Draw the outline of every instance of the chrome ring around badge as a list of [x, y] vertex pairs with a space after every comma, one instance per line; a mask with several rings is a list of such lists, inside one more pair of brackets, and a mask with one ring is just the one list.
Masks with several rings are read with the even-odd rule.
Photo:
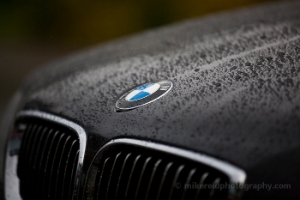
[[130, 90], [120, 97], [116, 103], [115, 108], [117, 112], [123, 111], [130, 110], [146, 105], [160, 98], [166, 94], [171, 90], [173, 86], [172, 82], [168, 80], [163, 81], [147, 83], [141, 85], [135, 88]]

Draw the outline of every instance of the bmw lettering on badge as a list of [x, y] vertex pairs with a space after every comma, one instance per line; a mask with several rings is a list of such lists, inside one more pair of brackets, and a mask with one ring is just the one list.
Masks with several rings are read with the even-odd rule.
[[173, 86], [172, 82], [170, 81], [164, 80], [166, 81], [162, 81], [154, 83], [147, 83], [139, 86], [129, 91], [120, 97], [120, 98], [116, 103], [115, 107], [117, 112], [118, 111], [122, 111], [134, 109], [139, 107], [150, 103], [158, 99], [163, 96], [170, 91]]

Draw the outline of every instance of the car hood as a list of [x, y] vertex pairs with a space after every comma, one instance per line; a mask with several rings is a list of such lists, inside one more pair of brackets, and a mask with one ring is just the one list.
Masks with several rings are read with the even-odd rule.
[[[300, 56], [300, 2], [292, 2], [281, 4], [272, 4], [235, 12], [222, 14], [184, 22], [155, 30], [147, 31], [135, 36], [118, 40], [77, 54], [62, 60], [57, 61], [34, 73], [25, 81], [21, 89], [23, 96], [22, 109], [40, 110], [65, 117], [82, 125], [89, 135], [87, 152], [91, 159], [102, 144], [112, 138], [121, 137], [132, 137], [153, 140], [207, 154], [234, 164], [246, 171], [249, 182], [297, 183], [300, 173], [300, 150]], [[124, 112], [115, 112], [115, 104], [119, 97], [129, 90], [143, 83], [159, 81], [168, 80], [173, 81], [174, 87], [167, 95], [148, 105]]]

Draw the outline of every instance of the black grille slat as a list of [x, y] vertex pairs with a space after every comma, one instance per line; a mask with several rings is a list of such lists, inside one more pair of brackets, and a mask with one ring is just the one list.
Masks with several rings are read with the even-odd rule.
[[145, 200], [146, 198], [146, 200], [151, 199], [155, 192], [153, 191], [151, 194], [150, 191], [151, 187], [156, 174], [157, 174], [158, 170], [159, 167], [162, 161], [162, 159], [159, 159], [159, 161], [158, 159], [154, 165], [151, 175], [147, 189]]
[[136, 186], [135, 199], [139, 198], [138, 197], [138, 194], [142, 192], [140, 192], [141, 188], [141, 184], [143, 179], [147, 179], [143, 176], [145, 176], [145, 172], [148, 165], [152, 160], [152, 157], [148, 157], [145, 161], [139, 176], [137, 187]]
[[96, 177], [94, 181], [94, 188], [86, 191], [94, 191], [93, 198], [95, 200], [107, 199], [124, 200], [163, 200], [168, 199], [172, 200], [176, 199], [187, 200], [199, 200], [218, 199], [223, 200], [227, 199], [228, 189], [221, 192], [216, 189], [212, 189], [208, 187], [204, 189], [193, 188], [193, 185], [199, 185], [203, 184], [210, 185], [220, 183], [228, 183], [229, 178], [221, 172], [215, 169], [200, 163], [170, 154], [154, 150], [150, 150], [145, 148], [123, 144], [119, 144], [105, 149], [101, 150], [94, 161], [93, 165], [98, 168]]
[[99, 196], [99, 192], [101, 194], [103, 190], [103, 186], [101, 184], [106, 181], [102, 180], [108, 177], [106, 176], [105, 175], [106, 169], [109, 168], [110, 163], [108, 162], [113, 159], [110, 158], [112, 157], [107, 157], [109, 158], [106, 158], [103, 164], [103, 166], [101, 170], [99, 169], [97, 174], [96, 181], [96, 198], [100, 197]]
[[73, 194], [74, 188], [74, 184], [75, 184], [74, 182], [76, 174], [77, 166], [78, 162], [79, 150], [78, 150], [75, 155], [72, 163], [72, 168], [69, 188], [68, 193], [68, 198], [65, 199], [71, 199]]
[[125, 200], [126, 200], [129, 195], [130, 185], [131, 187], [133, 180], [132, 182], [133, 178], [133, 174], [136, 168], [137, 164], [141, 157], [141, 155], [137, 155], [134, 160], [132, 168], [130, 171], [130, 173], [128, 181], [128, 185], [126, 186], [125, 195]]
[[117, 172], [114, 172], [117, 167], [118, 167], [117, 162], [118, 164], [119, 159], [122, 155], [122, 152], [121, 152], [119, 153], [115, 156], [115, 157], [110, 173], [108, 182], [107, 187], [105, 199], [108, 200], [106, 199], [111, 199], [112, 195], [111, 191], [110, 193], [111, 188], [114, 188], [110, 185], [113, 185], [114, 179], [113, 181], [113, 177], [118, 177], [117, 174]]
[[[191, 180], [193, 175], [195, 174], [196, 170], [195, 168], [191, 170], [190, 171], [186, 180], [185, 185], [190, 184], [191, 184]], [[187, 188], [184, 188], [184, 190], [182, 194], [181, 200], [184, 200], [187, 192]]]
[[50, 177], [48, 185], [48, 197], [54, 198], [55, 192], [54, 194], [55, 180], [58, 168], [59, 160], [60, 156], [58, 152], [60, 152], [62, 148], [63, 144], [65, 140], [65, 133], [64, 133], [60, 135], [58, 142], [55, 146], [54, 144], [55, 150], [55, 152], [53, 157], [53, 161], [51, 165]]
[[[168, 199], [171, 200], [174, 194], [174, 190], [176, 186], [177, 182], [178, 184], [178, 179], [180, 175], [185, 167], [184, 165], [181, 165], [177, 168], [176, 173], [172, 182], [172, 186], [170, 191]], [[180, 187], [179, 189], [181, 189]]]
[[72, 169], [70, 169], [72, 165], [71, 158], [72, 160], [72, 153], [76, 147], [77, 140], [74, 140], [72, 143], [67, 156], [66, 163], [63, 175], [62, 188], [61, 199], [68, 199], [68, 190], [65, 190], [65, 188], [69, 188], [71, 177], [67, 177], [71, 175], [68, 172]]
[[[205, 197], [207, 199], [211, 199], [210, 194], [211, 190], [210, 189], [206, 189], [205, 191], [203, 188], [200, 194], [201, 194], [201, 197]], [[213, 184], [214, 180], [215, 180], [215, 176], [214, 176], [211, 174], [209, 174], [207, 178], [204, 182], [205, 186], [207, 184]]]
[[55, 197], [57, 200], [57, 195], [62, 193], [60, 192], [62, 191], [58, 191], [60, 190], [62, 186], [61, 184], [63, 180], [63, 176], [62, 172], [65, 167], [65, 162], [67, 155], [66, 151], [70, 148], [69, 146], [70, 144], [71, 136], [67, 136], [67, 138], [64, 142], [62, 150], [60, 154], [56, 176], [55, 183], [55, 190], [54, 195], [55, 193]]
[[[51, 144], [52, 138], [51, 136], [55, 134], [53, 133], [56, 132], [52, 129], [47, 132], [47, 136], [45, 140], [45, 144], [44, 144], [41, 156], [41, 160], [39, 164], [37, 176], [38, 176], [37, 186], [43, 186], [44, 182], [45, 173], [44, 172], [45, 167], [46, 169], [47, 155], [48, 155], [47, 148], [48, 150]], [[42, 196], [43, 187], [40, 187], [42, 188], [38, 191], [37, 192], [37, 199], [41, 198]]]
[[[47, 121], [40, 118], [30, 117], [25, 117], [17, 120], [16, 127], [20, 124], [25, 125], [26, 128], [23, 131], [23, 135], [21, 143], [17, 170], [20, 181], [20, 191], [21, 197], [25, 200], [37, 200], [41, 199], [50, 200], [71, 199], [73, 195], [72, 193], [74, 188], [74, 180], [78, 163], [79, 147], [78, 137], [77, 134], [66, 127], [55, 123], [56, 122]], [[64, 187], [68, 188], [67, 192], [63, 189]], [[73, 184], [69, 182], [73, 180]]]
[[[210, 199], [213, 199], [214, 195], [215, 191], [216, 192], [215, 188], [212, 188], [209, 194]], [[213, 182], [213, 184], [217, 184], [220, 183], [220, 178], [216, 178]]]
[[[41, 136], [41, 133], [40, 133], [43, 127], [41, 126], [39, 126], [36, 130], [34, 134], [33, 144], [31, 146], [29, 157], [28, 167], [30, 168], [34, 166], [33, 165], [34, 158], [37, 154], [38, 153], [37, 151], [38, 145], [39, 147], [38, 138], [42, 137]], [[29, 171], [31, 171], [30, 169]]]
[[47, 134], [46, 134], [48, 130], [48, 129], [49, 128], [45, 127], [42, 132], [41, 135], [40, 139], [38, 143], [37, 151], [36, 151], [37, 153], [34, 159], [33, 169], [35, 170], [37, 167], [38, 161], [40, 161], [42, 157], [41, 158], [43, 150], [41, 150], [42, 146], [44, 146], [46, 138], [47, 138]]
[[169, 162], [165, 167], [161, 181], [160, 180], [158, 191], [156, 200], [157, 199], [161, 199], [160, 196], [161, 198], [162, 189], [164, 185], [165, 181], [166, 178], [170, 168], [172, 167], [173, 163], [174, 162]]
[[31, 146], [30, 144], [29, 146], [30, 141], [32, 141], [32, 139], [34, 136], [33, 132], [34, 132], [37, 126], [35, 123], [34, 125], [32, 125], [30, 126], [28, 131], [27, 133], [28, 137], [27, 135], [28, 139], [27, 142], [24, 146], [23, 164], [25, 164], [25, 160], [28, 158], [29, 150]]
[[120, 186], [122, 180], [125, 179], [126, 174], [124, 174], [124, 172], [126, 165], [127, 164], [129, 159], [131, 155], [131, 153], [128, 153], [125, 158], [122, 166], [119, 178], [117, 183], [115, 195], [115, 199], [119, 198], [118, 197], [118, 196], [122, 196], [123, 192], [123, 190], [121, 190], [119, 186]]
[[53, 162], [54, 154], [55, 150], [54, 146], [56, 145], [59, 138], [59, 131], [56, 131], [51, 141], [49, 149], [46, 160], [43, 177], [42, 197], [42, 198], [46, 199], [51, 197], [48, 196], [48, 189], [50, 178], [50, 173], [52, 165], [51, 163]]
[[[46, 126], [41, 133], [40, 141], [38, 143], [37, 151], [36, 155], [34, 159], [33, 168], [31, 172], [32, 181], [33, 183], [33, 188], [31, 189], [38, 188], [39, 184], [40, 168], [39, 169], [40, 163], [37, 162], [40, 162], [43, 154], [43, 148], [45, 141], [47, 137], [48, 128]], [[36, 196], [31, 199], [38, 199], [38, 194], [36, 194]]]
[[[205, 184], [204, 183], [205, 181], [209, 175], [209, 173], [204, 173], [201, 177], [200, 182], [199, 180], [199, 185]], [[194, 200], [197, 200], [199, 198], [201, 190], [202, 190], [202, 188], [198, 188], [195, 196]]]

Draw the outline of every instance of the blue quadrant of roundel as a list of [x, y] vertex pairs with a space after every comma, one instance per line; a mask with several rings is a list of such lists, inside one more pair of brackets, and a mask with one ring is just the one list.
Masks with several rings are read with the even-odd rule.
[[129, 100], [134, 101], [141, 99], [142, 99], [150, 95], [150, 93], [142, 91], [139, 92], [139, 93], [134, 96]]
[[131, 91], [125, 98], [126, 101], [137, 101], [145, 98], [151, 95], [157, 91], [160, 87], [160, 84], [158, 83], [149, 83], [140, 86]]

